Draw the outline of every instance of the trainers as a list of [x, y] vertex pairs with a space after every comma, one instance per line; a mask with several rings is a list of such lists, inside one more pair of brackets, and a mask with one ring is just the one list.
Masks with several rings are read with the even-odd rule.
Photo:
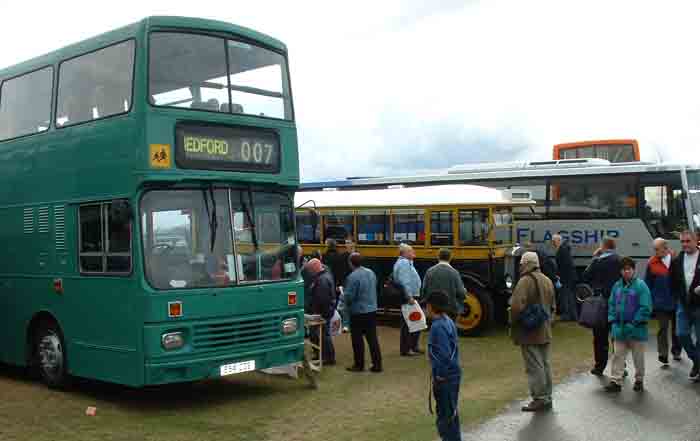
[[667, 356], [661, 356], [661, 354], [658, 358], [659, 362], [665, 365], [669, 364], [669, 361]]
[[635, 382], [633, 388], [634, 391], [641, 392], [644, 390], [643, 383], [642, 381], [638, 380], [636, 381]]
[[621, 392], [622, 388], [621, 385], [618, 384], [614, 382], [611, 382], [603, 389], [607, 392], [613, 393], [617, 393]]
[[689, 379], [694, 380], [698, 380], [699, 377], [700, 379], [700, 366], [698, 363], [694, 363], [689, 375]]

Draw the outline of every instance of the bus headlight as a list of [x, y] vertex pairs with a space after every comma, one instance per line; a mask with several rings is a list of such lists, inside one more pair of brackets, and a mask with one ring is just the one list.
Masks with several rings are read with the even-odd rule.
[[512, 289], [514, 284], [513, 281], [513, 279], [509, 274], [505, 276], [505, 284], [507, 289]]
[[184, 337], [182, 332], [174, 332], [170, 333], [163, 334], [161, 339], [162, 347], [166, 350], [173, 350], [182, 348], [184, 345]]
[[282, 330], [283, 334], [287, 335], [296, 333], [298, 328], [298, 323], [297, 318], [291, 318], [284, 320], [282, 323]]

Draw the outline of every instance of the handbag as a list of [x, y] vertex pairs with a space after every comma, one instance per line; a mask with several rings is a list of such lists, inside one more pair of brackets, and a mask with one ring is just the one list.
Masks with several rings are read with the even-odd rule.
[[585, 299], [582, 304], [578, 322], [581, 326], [591, 329], [605, 328], [608, 322], [608, 300], [600, 294], [596, 294]]
[[518, 317], [518, 320], [521, 328], [527, 332], [531, 332], [540, 328], [550, 317], [543, 304], [543, 299], [541, 295], [539, 284], [534, 276], [530, 274], [535, 284], [539, 302], [528, 304], [523, 310]]

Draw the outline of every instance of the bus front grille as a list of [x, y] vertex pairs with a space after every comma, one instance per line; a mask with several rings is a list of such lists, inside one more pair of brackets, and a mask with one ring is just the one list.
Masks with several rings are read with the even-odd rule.
[[193, 335], [193, 345], [196, 350], [205, 351], [232, 350], [240, 350], [276, 342], [282, 337], [281, 330], [281, 317], [275, 316], [273, 317], [221, 321], [195, 325]]

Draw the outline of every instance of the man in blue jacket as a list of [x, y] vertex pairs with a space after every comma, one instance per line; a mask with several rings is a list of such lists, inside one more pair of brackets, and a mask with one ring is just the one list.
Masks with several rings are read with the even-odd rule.
[[433, 392], [436, 402], [436, 426], [442, 441], [462, 441], [458, 412], [459, 404], [459, 392], [461, 377], [461, 371], [456, 324], [449, 318], [448, 313], [455, 313], [447, 294], [442, 291], [435, 291], [430, 293], [427, 305], [427, 313], [433, 319], [428, 340], [428, 353], [432, 371], [432, 382]]
[[[393, 280], [403, 288], [406, 298], [404, 299], [405, 303], [414, 304], [420, 295], [421, 289], [421, 280], [414, 266], [415, 252], [411, 246], [402, 242], [399, 247], [399, 251], [400, 255], [394, 265], [392, 274]], [[420, 331], [410, 333], [406, 322], [402, 317], [400, 336], [400, 354], [403, 356], [410, 356], [424, 353], [419, 348], [419, 343]]]
[[659, 323], [659, 330], [657, 336], [658, 359], [663, 365], [668, 365], [669, 345], [669, 332], [672, 343], [671, 350], [674, 360], [681, 361], [681, 345], [676, 333], [676, 302], [673, 296], [671, 285], [670, 269], [672, 260], [672, 255], [667, 243], [663, 238], [656, 238], [653, 243], [655, 254], [648, 260], [645, 281], [651, 292], [654, 312]]
[[377, 373], [382, 372], [382, 361], [376, 326], [377, 294], [377, 277], [371, 269], [362, 266], [362, 256], [357, 252], [353, 252], [350, 256], [349, 261], [351, 268], [351, 274], [345, 279], [344, 304], [350, 315], [350, 329], [354, 359], [354, 364], [346, 370], [353, 372], [360, 372], [364, 370], [365, 358], [363, 336], [368, 342], [372, 364], [370, 371]]
[[612, 289], [608, 304], [608, 320], [611, 324], [615, 350], [613, 356], [611, 382], [604, 389], [609, 392], [620, 392], [624, 373], [627, 354], [631, 351], [635, 369], [635, 377], [634, 390], [639, 392], [643, 391], [643, 382], [645, 371], [644, 357], [645, 343], [648, 339], [648, 323], [652, 310], [651, 294], [645, 282], [635, 276], [635, 261], [627, 256], [621, 259], [622, 271], [622, 278], [616, 282]]

